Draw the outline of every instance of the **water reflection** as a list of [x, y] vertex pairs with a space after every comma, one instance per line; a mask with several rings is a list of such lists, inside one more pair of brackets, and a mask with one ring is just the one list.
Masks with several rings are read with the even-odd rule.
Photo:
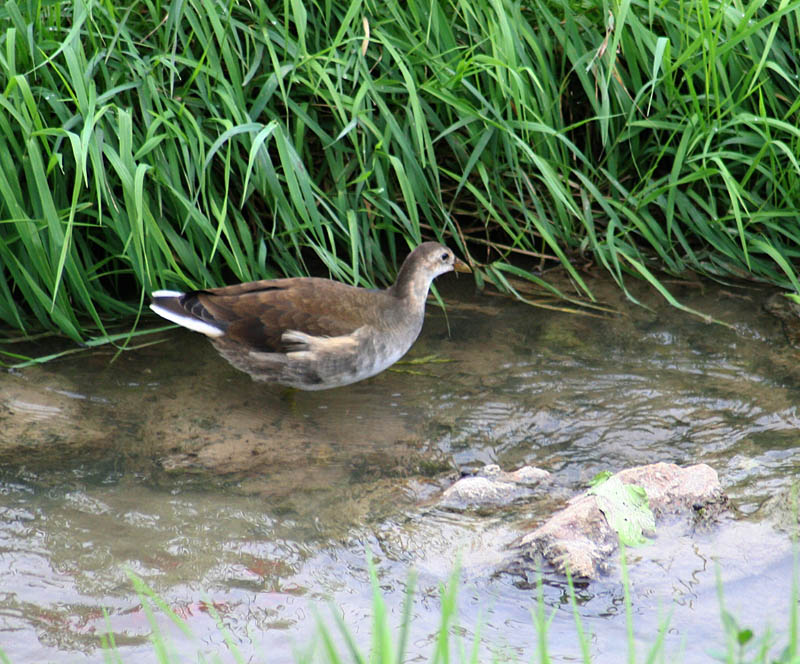
[[[0, 645], [14, 664], [55, 660], [102, 662], [97, 635], [105, 630], [105, 607], [124, 661], [154, 662], [147, 619], [132, 589], [128, 569], [143, 578], [189, 626], [197, 638], [189, 640], [162, 614], [157, 620], [179, 654], [189, 657], [225, 649], [210, 608], [215, 609], [243, 652], [260, 660], [293, 661], [293, 647], [304, 647], [315, 630], [314, 611], [330, 599], [367, 649], [371, 610], [365, 558], [372, 550], [392, 614], [399, 619], [408, 571], [419, 572], [410, 655], [430, 655], [438, 617], [438, 589], [461, 559], [461, 622], [468, 637], [480, 622], [485, 648], [528, 660], [537, 645], [529, 613], [535, 594], [527, 581], [495, 572], [521, 521], [542, 519], [598, 471], [657, 461], [711, 464], [737, 507], [733, 517], [714, 531], [689, 535], [665, 525], [656, 544], [630, 553], [637, 640], [652, 643], [659, 619], [674, 604], [669, 652], [679, 652], [682, 642], [716, 645], [720, 632], [714, 570], [720, 562], [728, 606], [749, 626], [785, 628], [791, 549], [768, 500], [788, 489], [800, 465], [797, 352], [784, 343], [782, 323], [761, 312], [759, 292], [729, 298], [724, 291], [691, 295], [690, 304], [736, 324], [735, 330], [704, 323], [651, 301], [652, 311], [618, 304], [623, 314], [606, 320], [546, 312], [472, 293], [441, 285], [449, 305], [447, 319], [433, 307], [411, 357], [436, 356], [448, 362], [405, 365], [365, 382], [325, 393], [293, 393], [257, 384], [228, 366], [200, 336], [176, 330], [165, 335], [169, 342], [121, 355], [112, 365], [102, 352], [0, 376], [0, 459]], [[458, 470], [488, 463], [513, 468], [526, 463], [550, 469], [559, 481], [551, 497], [530, 502], [522, 513], [493, 516], [454, 515], [435, 508], [430, 501]], [[581, 613], [592, 633], [596, 661], [616, 661], [627, 652], [618, 576], [580, 588]], [[545, 602], [557, 609], [550, 652], [558, 661], [580, 655], [563, 583], [546, 577]], [[766, 609], [749, 600], [766, 588], [787, 589]], [[706, 653], [685, 652], [685, 661], [705, 661]]]

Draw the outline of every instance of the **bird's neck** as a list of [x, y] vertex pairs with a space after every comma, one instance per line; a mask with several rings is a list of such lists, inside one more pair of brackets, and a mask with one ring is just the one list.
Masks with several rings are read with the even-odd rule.
[[424, 306], [430, 286], [431, 280], [428, 276], [410, 268], [407, 261], [402, 266], [395, 282], [388, 290], [394, 297], [412, 302], [417, 306]]

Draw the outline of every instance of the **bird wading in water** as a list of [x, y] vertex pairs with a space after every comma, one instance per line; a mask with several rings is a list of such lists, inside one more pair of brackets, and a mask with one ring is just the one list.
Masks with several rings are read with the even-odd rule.
[[376, 375], [396, 362], [409, 350], [421, 331], [428, 292], [434, 278], [449, 271], [470, 272], [470, 268], [448, 248], [436, 242], [427, 242], [418, 246], [404, 261], [393, 285], [383, 290], [358, 288], [328, 279], [308, 277], [257, 281], [184, 293], [163, 290], [152, 293], [151, 309], [171, 322], [207, 335], [220, 354], [235, 367], [251, 375], [255, 380], [274, 383], [303, 390], [322, 390], [350, 384]]

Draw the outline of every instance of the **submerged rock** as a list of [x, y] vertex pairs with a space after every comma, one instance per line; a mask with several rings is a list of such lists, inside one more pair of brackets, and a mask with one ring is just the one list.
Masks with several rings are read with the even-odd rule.
[[66, 460], [101, 453], [114, 445], [114, 435], [100, 422], [93, 421], [86, 416], [87, 398], [71, 385], [68, 380], [37, 368], [28, 372], [35, 376], [35, 380], [15, 373], [4, 374], [2, 393], [0, 397], [0, 465], [51, 465], [56, 458], [62, 463]]
[[797, 534], [800, 521], [800, 498], [796, 485], [787, 489], [782, 489], [765, 500], [758, 509], [758, 513], [763, 520], [771, 522], [776, 529], [792, 534]]
[[442, 496], [437, 505], [444, 508], [460, 511], [471, 509], [482, 509], [505, 506], [519, 499], [533, 494], [533, 487], [551, 476], [547, 471], [529, 466], [524, 466], [513, 472], [505, 472], [497, 464], [491, 464], [480, 469], [472, 476], [463, 477], [443, 492]]
[[[610, 555], [618, 549], [618, 534], [610, 525], [600, 496], [587, 491], [571, 499], [567, 506], [534, 530], [520, 538], [513, 546], [515, 557], [507, 569], [513, 573], [534, 572], [543, 560], [562, 574], [568, 569], [574, 578], [592, 579], [608, 571]], [[632, 484], [642, 487], [646, 492], [650, 507], [657, 519], [684, 514], [690, 517], [692, 526], [713, 518], [725, 509], [727, 502], [716, 472], [710, 466], [703, 464], [682, 468], [674, 464], [657, 463], [621, 471], [613, 476], [625, 484]]]
[[800, 347], [800, 304], [794, 299], [792, 295], [782, 292], [778, 292], [769, 297], [764, 303], [764, 310], [778, 318], [782, 322], [784, 335], [789, 344], [795, 347]]

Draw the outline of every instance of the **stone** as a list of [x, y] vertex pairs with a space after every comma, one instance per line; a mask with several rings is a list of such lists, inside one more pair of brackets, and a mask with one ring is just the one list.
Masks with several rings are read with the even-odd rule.
[[[576, 579], [593, 579], [608, 571], [611, 555], [618, 549], [618, 536], [607, 520], [597, 496], [587, 491], [571, 499], [568, 505], [512, 545], [515, 557], [508, 567], [511, 572], [525, 573], [534, 571], [544, 561], [560, 573], [568, 571]], [[713, 518], [726, 508], [727, 501], [716, 472], [705, 463], [682, 468], [674, 464], [657, 463], [619, 471], [615, 476], [624, 483], [638, 485], [646, 491], [651, 509], [658, 520], [677, 515], [690, 516], [693, 524]]]
[[547, 471], [529, 466], [525, 466], [513, 472], [505, 472], [497, 464], [490, 464], [480, 469], [472, 476], [463, 477], [443, 492], [442, 496], [438, 503], [439, 507], [461, 511], [505, 506], [519, 499], [533, 495], [534, 486], [551, 476]]

